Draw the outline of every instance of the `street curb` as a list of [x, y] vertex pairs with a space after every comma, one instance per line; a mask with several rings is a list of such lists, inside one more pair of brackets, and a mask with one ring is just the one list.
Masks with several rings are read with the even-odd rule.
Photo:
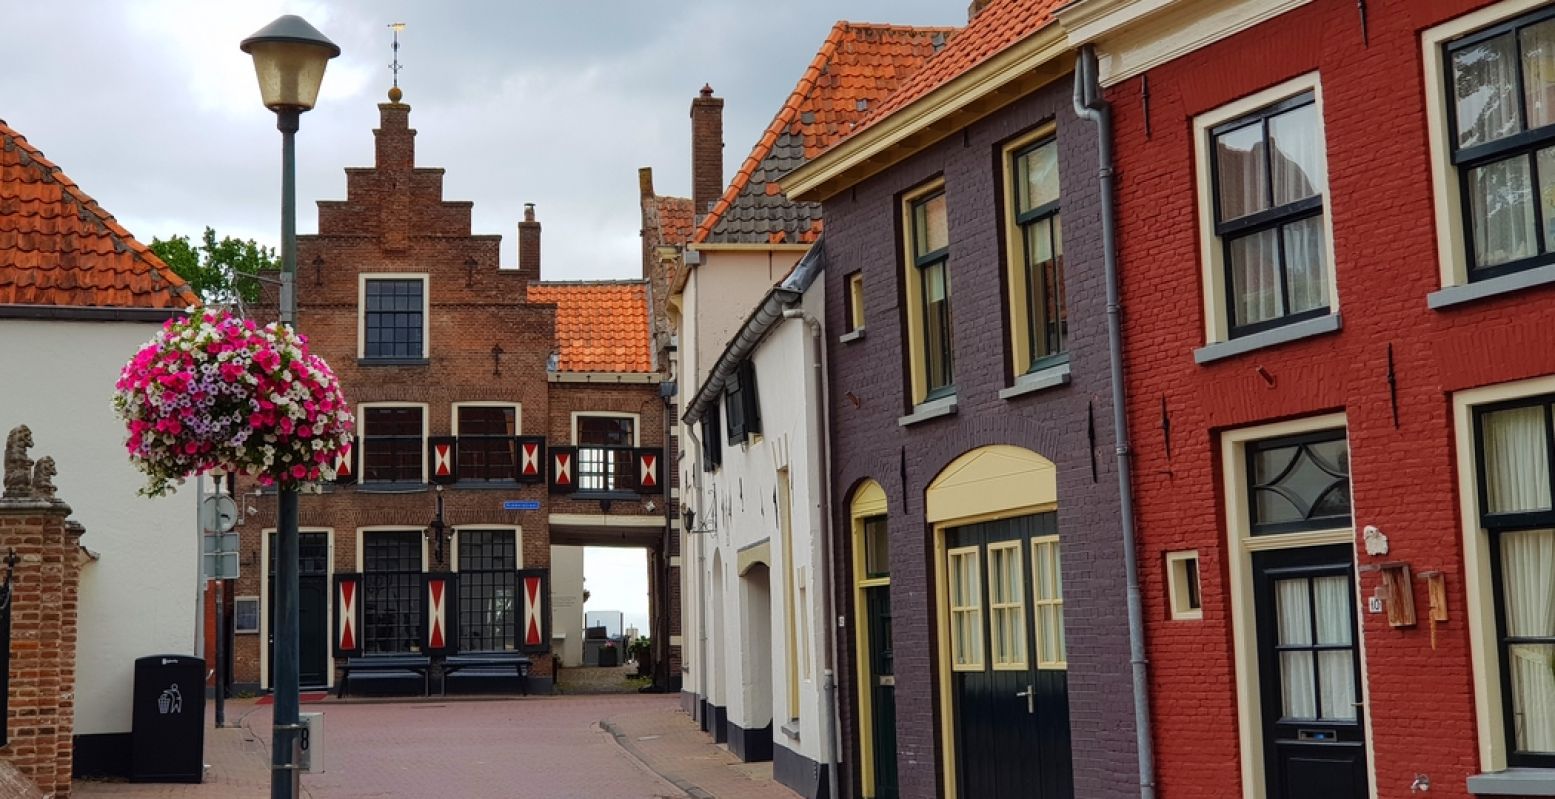
[[599, 724], [625, 752], [646, 769], [662, 778], [693, 799], [718, 799], [713, 795], [707, 792], [698, 786], [682, 778], [664, 772], [652, 766], [630, 739], [608, 720], [601, 720]]

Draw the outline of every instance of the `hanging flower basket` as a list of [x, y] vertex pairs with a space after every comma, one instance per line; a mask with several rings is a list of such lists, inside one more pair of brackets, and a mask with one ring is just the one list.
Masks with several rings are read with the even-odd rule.
[[224, 311], [207, 309], [167, 322], [122, 370], [113, 399], [117, 414], [127, 425], [126, 447], [132, 463], [150, 477], [140, 494], [161, 497], [189, 477], [217, 469], [251, 475], [264, 485], [294, 486], [305, 482], [334, 479], [336, 456], [348, 449], [354, 421], [337, 379], [323, 359], [309, 352], [306, 338], [277, 323], [262, 326]]

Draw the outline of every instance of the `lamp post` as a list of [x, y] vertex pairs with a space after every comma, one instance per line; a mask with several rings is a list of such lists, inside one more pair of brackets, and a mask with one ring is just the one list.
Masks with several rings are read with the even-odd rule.
[[[241, 42], [241, 49], [252, 56], [264, 105], [276, 113], [278, 128], [282, 134], [282, 209], [280, 322], [294, 327], [297, 305], [296, 296], [295, 143], [300, 114], [314, 107], [327, 62], [340, 54], [340, 48], [302, 18], [285, 14]], [[296, 799], [300, 776], [297, 761], [299, 726], [299, 605], [298, 557], [299, 495], [295, 483], [279, 486], [279, 500], [275, 583], [276, 587], [271, 799]]]

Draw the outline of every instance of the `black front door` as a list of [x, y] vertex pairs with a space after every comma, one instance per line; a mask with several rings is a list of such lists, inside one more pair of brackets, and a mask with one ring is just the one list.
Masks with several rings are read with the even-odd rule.
[[892, 624], [889, 585], [864, 588], [868, 618], [870, 684], [867, 690], [871, 690], [875, 799], [897, 799], [899, 792], [897, 779], [895, 685], [892, 645]]
[[1073, 791], [1058, 539], [1055, 512], [953, 528], [946, 532], [945, 572], [956, 761], [957, 794], [964, 799], [1072, 799]]
[[1352, 547], [1340, 545], [1254, 553], [1253, 557], [1266, 783], [1268, 799], [1364, 799], [1369, 794], [1365, 746]]
[[[328, 570], [329, 547], [327, 532], [301, 532], [299, 536], [299, 681], [302, 686], [321, 687], [327, 685], [329, 673]], [[269, 640], [272, 682], [274, 673], [276, 591], [274, 578], [276, 550], [276, 542], [273, 532], [270, 539], [269, 616]]]

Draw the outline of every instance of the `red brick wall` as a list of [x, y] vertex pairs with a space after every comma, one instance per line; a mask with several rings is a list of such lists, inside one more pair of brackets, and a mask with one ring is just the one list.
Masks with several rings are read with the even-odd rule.
[[[1456, 390], [1550, 373], [1554, 367], [1543, 322], [1555, 306], [1555, 292], [1546, 287], [1439, 312], [1427, 308], [1426, 295], [1440, 286], [1434, 231], [1419, 31], [1485, 4], [1448, 0], [1367, 2], [1371, 45], [1362, 45], [1357, 5], [1349, 0], [1317, 1], [1149, 71], [1150, 134], [1146, 133], [1140, 79], [1130, 79], [1107, 91], [1115, 113], [1126, 360], [1157, 752], [1163, 797], [1241, 797], [1218, 432], [1232, 428], [1331, 411], [1347, 413], [1356, 528], [1375, 523], [1392, 537], [1392, 559], [1446, 574], [1451, 619], [1438, 627], [1434, 649], [1426, 622], [1413, 629], [1391, 629], [1384, 615], [1363, 614], [1369, 721], [1375, 737], [1374, 767], [1381, 797], [1405, 797], [1416, 772], [1431, 776], [1433, 796], [1463, 797], [1466, 777], [1478, 772], [1450, 400]], [[1321, 72], [1341, 332], [1198, 366], [1192, 352], [1204, 343], [1192, 117], [1312, 70]], [[1202, 557], [1203, 622], [1168, 622], [1163, 553], [1196, 548]], [[1399, 419], [1391, 415], [1387, 367], [1389, 344], [1396, 362]], [[1380, 577], [1363, 572], [1359, 593], [1370, 596]], [[1170, 419], [1170, 456], [1163, 440], [1162, 402]], [[1426, 608], [1424, 587], [1416, 587], [1416, 608]]]

